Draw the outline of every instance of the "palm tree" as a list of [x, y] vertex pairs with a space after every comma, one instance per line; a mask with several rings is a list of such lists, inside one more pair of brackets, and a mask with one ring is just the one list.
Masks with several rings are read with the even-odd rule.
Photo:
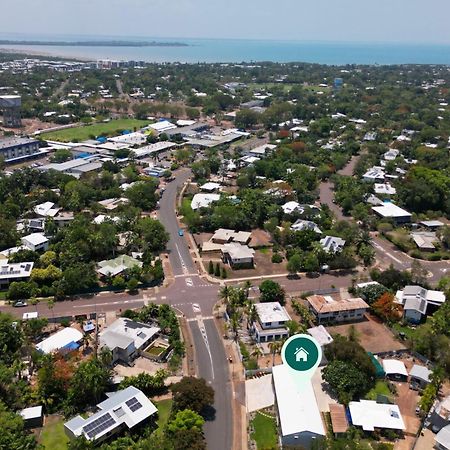
[[225, 305], [228, 305], [229, 298], [230, 292], [230, 288], [226, 285], [222, 287], [219, 292], [219, 299], [223, 301]]
[[360, 233], [359, 233], [355, 241], [356, 246], [358, 251], [359, 251], [361, 247], [365, 246], [370, 247], [372, 246], [372, 239], [369, 232], [365, 230], [364, 230]]
[[234, 334], [234, 340], [237, 341], [238, 339], [238, 334], [240, 326], [240, 320], [239, 313], [235, 311], [232, 315], [230, 319], [230, 325], [231, 329]]
[[273, 341], [269, 343], [269, 348], [272, 354], [272, 367], [274, 366], [275, 360], [275, 355], [281, 351], [282, 343], [279, 341]]
[[246, 280], [243, 285], [243, 288], [245, 292], [246, 299], [248, 299], [250, 291], [250, 290], [252, 287], [252, 283], [248, 280]]
[[263, 353], [261, 349], [257, 346], [252, 350], [251, 356], [257, 359], [261, 356], [263, 355]]
[[245, 312], [247, 319], [247, 329], [249, 329], [253, 323], [257, 320], [257, 311], [254, 303], [250, 300], [248, 300], [246, 305]]

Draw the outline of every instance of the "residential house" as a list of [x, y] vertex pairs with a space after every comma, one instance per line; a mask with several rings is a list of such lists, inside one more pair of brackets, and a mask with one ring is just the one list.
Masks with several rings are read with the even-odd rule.
[[421, 231], [412, 232], [410, 236], [416, 245], [419, 250], [427, 252], [434, 252], [436, 249], [435, 242], [437, 245], [438, 241], [437, 236], [435, 232]]
[[201, 187], [200, 185], [200, 190], [206, 192], [214, 192], [219, 190], [221, 186], [219, 183], [213, 182], [206, 182], [208, 183], [204, 183]]
[[382, 404], [369, 400], [361, 400], [357, 402], [355, 401], [350, 402], [348, 406], [352, 425], [360, 427], [365, 431], [370, 431], [390, 429], [391, 430], [402, 431], [406, 429], [405, 425], [398, 406], [394, 404]]
[[64, 424], [64, 431], [72, 440], [82, 436], [89, 441], [101, 442], [123, 430], [131, 429], [140, 424], [157, 413], [157, 408], [147, 397], [143, 392], [133, 386], [128, 387], [128, 388], [109, 394], [109, 398], [97, 405], [98, 412], [87, 418], [84, 418], [78, 415]]
[[431, 382], [430, 376], [432, 375], [432, 371], [426, 367], [414, 364], [409, 374], [410, 378], [410, 385], [412, 388], [423, 389]]
[[223, 245], [222, 252], [222, 260], [227, 263], [233, 268], [238, 268], [253, 267], [254, 263], [254, 257], [255, 251], [247, 246], [236, 242], [232, 242]]
[[10, 264], [6, 263], [2, 263], [0, 267], [0, 289], [5, 289], [11, 282], [18, 281], [25, 281], [29, 279], [31, 272], [33, 268], [34, 262], [24, 262], [22, 263], [12, 263]]
[[113, 276], [119, 275], [127, 270], [137, 267], [141, 268], [143, 264], [142, 262], [130, 256], [126, 255], [121, 255], [116, 258], [109, 260], [103, 260], [98, 263], [97, 273], [103, 276]]
[[247, 232], [241, 231], [237, 232], [233, 230], [220, 228], [214, 234], [211, 239], [211, 241], [217, 244], [223, 244], [231, 242], [236, 242], [245, 245], [249, 243], [251, 239], [251, 232]]
[[347, 299], [337, 298], [327, 295], [313, 295], [306, 298], [309, 305], [309, 309], [314, 315], [318, 323], [354, 321], [362, 320], [369, 306], [365, 301], [360, 298], [351, 298]]
[[28, 235], [21, 238], [22, 244], [28, 249], [32, 251], [46, 251], [49, 246], [49, 239], [45, 237], [44, 233], [33, 233]]
[[374, 186], [374, 190], [375, 194], [382, 195], [395, 195], [397, 190], [393, 187], [392, 187], [390, 183], [375, 183]]
[[285, 326], [286, 322], [292, 320], [283, 306], [281, 306], [279, 302], [269, 302], [265, 303], [259, 303], [254, 305], [257, 313], [258, 319], [252, 325], [252, 330], [255, 335], [255, 338], [258, 343], [268, 342], [283, 339], [289, 336], [288, 330]]
[[342, 251], [346, 242], [345, 240], [339, 237], [330, 236], [326, 236], [320, 240], [320, 243], [325, 252], [330, 253], [338, 253]]
[[421, 221], [420, 224], [424, 226], [426, 228], [432, 230], [436, 230], [439, 228], [444, 226], [445, 224], [442, 222], [438, 220], [430, 220], [426, 221]]
[[307, 329], [307, 333], [315, 339], [318, 344], [322, 347], [323, 347], [333, 342], [333, 340], [332, 336], [331, 336], [323, 325], [320, 325], [315, 327], [309, 328]]
[[395, 298], [395, 302], [403, 306], [403, 317], [408, 321], [414, 323], [419, 323], [425, 316], [431, 312], [433, 312], [445, 302], [445, 294], [440, 291], [426, 289], [420, 286], [404, 286], [406, 287], [402, 290], [397, 291]]
[[220, 198], [220, 194], [208, 193], [206, 194], [195, 194], [191, 202], [191, 207], [194, 211], [195, 210], [208, 207], [211, 203], [218, 201]]
[[278, 412], [281, 436], [280, 437], [282, 447], [287, 446], [298, 447], [308, 449], [315, 443], [326, 437], [326, 432], [322, 420], [319, 408], [312, 384], [308, 382], [304, 384], [301, 391], [290, 374], [290, 368], [285, 364], [272, 367], [273, 382], [276, 400], [276, 407]]
[[383, 369], [387, 378], [397, 381], [407, 381], [408, 373], [405, 365], [402, 361], [393, 359], [383, 359], [382, 362]]
[[264, 158], [270, 154], [276, 147], [276, 145], [270, 144], [264, 144], [262, 145], [257, 147], [246, 151], [246, 155], [256, 157], [260, 158]]
[[300, 205], [298, 202], [294, 201], [290, 201], [281, 206], [281, 207], [283, 210], [284, 214], [291, 214], [298, 211], [300, 209]]
[[390, 202], [386, 202], [381, 206], [376, 206], [371, 208], [376, 214], [382, 218], [392, 219], [397, 224], [407, 223], [411, 222], [411, 213], [405, 210]]
[[61, 208], [55, 207], [55, 203], [49, 201], [47, 202], [36, 205], [33, 209], [34, 212], [38, 215], [42, 217], [55, 217]]
[[386, 175], [383, 167], [379, 166], [374, 166], [368, 170], [367, 171], [362, 177], [363, 181], [370, 182], [376, 182], [383, 183]]
[[70, 224], [74, 219], [74, 213], [70, 212], [61, 211], [55, 216], [54, 216], [53, 220], [56, 225], [61, 228], [66, 226]]
[[389, 149], [385, 154], [384, 152], [383, 158], [387, 161], [392, 161], [396, 159], [399, 156], [400, 152], [399, 150], [395, 149]]
[[43, 426], [44, 417], [43, 412], [43, 408], [40, 404], [39, 406], [29, 407], [24, 409], [19, 412], [19, 415], [23, 418], [25, 428], [28, 429], [39, 428]]
[[322, 232], [318, 226], [314, 222], [307, 220], [299, 219], [291, 226], [291, 230], [296, 231], [300, 231], [311, 230], [317, 233], [317, 234], [321, 234]]
[[78, 348], [78, 343], [83, 339], [83, 335], [78, 329], [71, 327], [67, 327], [53, 334], [36, 345], [36, 349], [42, 352], [42, 353], [49, 354], [59, 350], [70, 350]]
[[129, 202], [128, 198], [127, 198], [121, 197], [123, 198], [115, 198], [107, 199], [97, 202], [102, 206], [107, 210], [110, 211], [117, 209], [118, 207], [129, 203]]
[[159, 327], [138, 322], [125, 318], [120, 318], [115, 321], [105, 330], [100, 333], [100, 345], [109, 348], [112, 353], [112, 363], [120, 361], [128, 364], [138, 355], [140, 351], [145, 350], [158, 335], [160, 331]]

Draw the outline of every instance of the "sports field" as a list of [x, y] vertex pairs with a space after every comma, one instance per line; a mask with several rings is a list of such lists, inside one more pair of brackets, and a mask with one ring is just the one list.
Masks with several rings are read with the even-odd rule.
[[134, 119], [118, 119], [103, 123], [98, 123], [90, 125], [64, 129], [47, 133], [43, 132], [40, 136], [45, 140], [64, 142], [81, 142], [85, 140], [92, 139], [101, 136], [107, 137], [116, 135], [125, 130], [133, 131], [149, 124], [150, 121]]

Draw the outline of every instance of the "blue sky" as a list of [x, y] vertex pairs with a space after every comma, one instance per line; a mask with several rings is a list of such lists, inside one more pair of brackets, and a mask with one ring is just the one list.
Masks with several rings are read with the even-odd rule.
[[450, 34], [448, 30], [448, 19], [450, 15], [450, 0], [224, 0], [14, 0], [0, 0], [0, 10], [3, 14], [1, 33], [25, 33], [55, 35], [186, 37], [233, 38], [328, 41], [425, 43], [439, 43], [450, 44]]

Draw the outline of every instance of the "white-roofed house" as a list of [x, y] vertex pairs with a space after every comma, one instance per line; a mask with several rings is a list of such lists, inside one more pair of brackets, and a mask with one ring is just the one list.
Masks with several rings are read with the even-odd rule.
[[83, 335], [80, 331], [75, 328], [67, 327], [53, 334], [36, 345], [36, 349], [46, 354], [66, 348], [71, 349], [73, 344], [77, 344], [83, 339]]
[[346, 242], [345, 240], [339, 237], [330, 236], [326, 236], [320, 240], [320, 243], [325, 252], [330, 253], [337, 253], [341, 252]]
[[361, 427], [365, 431], [374, 431], [377, 429], [388, 429], [402, 431], [406, 429], [405, 425], [398, 406], [394, 404], [382, 404], [369, 400], [361, 400], [358, 402], [353, 401], [349, 403], [349, 409], [352, 425]]
[[206, 193], [208, 194], [195, 194], [191, 202], [191, 207], [194, 211], [200, 208], [204, 208], [208, 207], [211, 203], [218, 201], [220, 198], [220, 194]]
[[22, 244], [30, 250], [35, 251], [46, 251], [49, 246], [49, 239], [42, 233], [33, 233], [28, 235], [21, 238]]
[[450, 424], [450, 395], [439, 401], [429, 416], [429, 420], [431, 425], [432, 432], [436, 433], [444, 427]]
[[23, 281], [28, 280], [31, 274], [34, 264], [34, 262], [25, 262], [21, 263], [10, 263], [12, 264], [4, 263], [0, 264], [0, 288], [6, 288], [11, 282], [16, 281]]
[[383, 218], [391, 218], [398, 224], [405, 223], [409, 223], [411, 220], [411, 213], [405, 210], [390, 202], [386, 202], [383, 206], [378, 206], [372, 207], [372, 210], [379, 216]]
[[390, 183], [375, 183], [374, 186], [374, 190], [375, 194], [394, 195], [396, 194], [396, 188], [392, 187]]
[[290, 446], [304, 448], [311, 448], [313, 443], [324, 438], [326, 434], [321, 415], [312, 385], [310, 382], [305, 383], [301, 392], [298, 386], [294, 381], [286, 364], [274, 366], [272, 370], [274, 388], [281, 432], [281, 442], [283, 446]]
[[291, 214], [299, 210], [300, 206], [301, 205], [297, 202], [293, 201], [290, 201], [281, 206], [281, 207], [283, 210], [284, 214]]
[[94, 414], [86, 419], [80, 416], [76, 416], [64, 424], [64, 432], [72, 439], [82, 436], [89, 441], [101, 442], [122, 430], [130, 429], [143, 422], [153, 415], [157, 413], [157, 408], [146, 396], [143, 392], [133, 386], [131, 386], [125, 389], [109, 394], [109, 398], [97, 405], [98, 411]]
[[39, 204], [37, 205], [33, 208], [34, 212], [40, 216], [45, 217], [55, 217], [60, 209], [61, 208], [55, 207], [55, 203], [51, 202], [44, 202], [46, 203]]
[[362, 177], [363, 181], [370, 182], [380, 182], [380, 183], [384, 182], [385, 177], [386, 175], [383, 167], [378, 166], [374, 166], [368, 170], [367, 171]]
[[408, 321], [414, 323], [419, 323], [425, 316], [431, 312], [433, 312], [443, 304], [446, 298], [444, 293], [440, 291], [426, 289], [420, 286], [404, 286], [406, 287], [402, 290], [397, 291], [395, 298], [395, 302], [403, 306], [403, 317]]
[[396, 381], [406, 381], [408, 377], [408, 373], [405, 365], [402, 361], [393, 359], [383, 359], [382, 362], [383, 369], [387, 377]]
[[222, 252], [222, 259], [224, 262], [229, 264], [232, 268], [236, 269], [240, 268], [253, 267], [254, 261], [254, 256], [255, 252], [254, 249], [250, 248], [246, 245], [243, 245], [237, 242], [231, 242], [223, 245]]
[[257, 321], [254, 322], [251, 329], [255, 336], [255, 340], [259, 343], [280, 340], [289, 336], [289, 332], [285, 326], [286, 322], [291, 319], [284, 307], [278, 302], [269, 302], [265, 303], [259, 303], [254, 305], [257, 313]]
[[160, 331], [159, 327], [138, 322], [125, 318], [119, 318], [114, 322], [105, 330], [100, 333], [100, 345], [108, 347], [112, 353], [112, 362], [120, 361], [128, 363], [142, 351], [158, 336]]
[[39, 406], [29, 407], [24, 409], [19, 412], [20, 416], [23, 418], [24, 422], [25, 428], [29, 429], [34, 428], [39, 428], [43, 426], [43, 418], [44, 420], [43, 412], [43, 408], [40, 404]]
[[291, 226], [291, 230], [296, 231], [300, 231], [311, 230], [317, 233], [317, 234], [321, 234], [322, 232], [318, 226], [314, 222], [307, 220], [299, 219]]
[[217, 191], [219, 190], [221, 186], [219, 183], [213, 182], [208, 182], [200, 186], [200, 190], [207, 192], [212, 192]]
[[138, 267], [141, 268], [143, 264], [142, 262], [130, 256], [126, 255], [121, 255], [114, 259], [108, 260], [99, 261], [97, 271], [101, 276], [115, 276], [120, 274], [134, 267]]

